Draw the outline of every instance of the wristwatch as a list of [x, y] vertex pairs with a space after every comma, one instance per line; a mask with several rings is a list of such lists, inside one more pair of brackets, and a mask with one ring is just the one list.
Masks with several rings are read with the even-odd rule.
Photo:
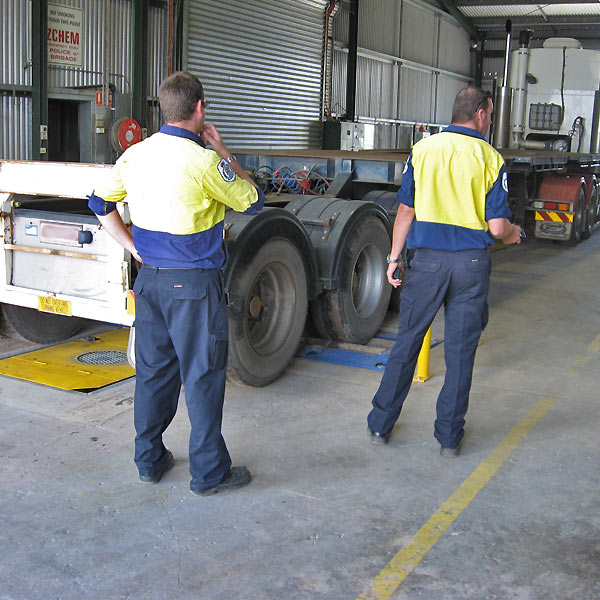
[[223, 159], [224, 160], [229, 164], [230, 164], [234, 161], [237, 161], [237, 159], [235, 155], [232, 155]]
[[400, 263], [402, 260], [401, 256], [400, 258], [392, 259], [389, 254], [386, 257], [387, 264], [393, 264]]

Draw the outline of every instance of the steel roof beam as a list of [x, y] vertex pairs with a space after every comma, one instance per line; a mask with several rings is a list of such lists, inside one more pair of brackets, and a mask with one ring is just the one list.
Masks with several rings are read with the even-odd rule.
[[[459, 8], [462, 7], [497, 6], [521, 6], [530, 5], [531, 3], [525, 0], [454, 0], [455, 5]], [[538, 4], [534, 4], [533, 7], [560, 4], [568, 5], [571, 4], [597, 4], [599, 0], [545, 0]]]
[[463, 28], [470, 34], [472, 38], [479, 40], [481, 36], [480, 32], [474, 27], [470, 19], [465, 16], [458, 8], [454, 0], [439, 0], [440, 3], [445, 10], [458, 21]]

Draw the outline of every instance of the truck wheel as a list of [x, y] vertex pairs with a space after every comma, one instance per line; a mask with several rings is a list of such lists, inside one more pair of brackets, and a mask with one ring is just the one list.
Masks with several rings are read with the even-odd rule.
[[86, 320], [79, 317], [72, 317], [40, 312], [34, 309], [7, 304], [1, 306], [2, 320], [0, 329], [6, 337], [15, 338], [22, 338], [40, 344], [49, 344], [65, 340], [73, 336], [81, 330]]
[[582, 239], [587, 239], [591, 236], [593, 227], [596, 221], [598, 208], [598, 193], [597, 188], [595, 184], [591, 192], [589, 205], [587, 209], [586, 214], [585, 229], [582, 235]]
[[572, 225], [570, 237], [568, 241], [568, 245], [575, 246], [583, 239], [586, 225], [585, 189], [581, 186], [577, 199], [577, 205]]
[[234, 381], [257, 387], [265, 386], [275, 380], [281, 375], [295, 355], [303, 333], [308, 307], [306, 273], [304, 262], [298, 249], [290, 241], [276, 237], [264, 244], [249, 262], [240, 262], [232, 276], [229, 290], [231, 302], [229, 313], [229, 360], [228, 377]]
[[311, 309], [314, 323], [323, 337], [356, 344], [365, 344], [377, 333], [387, 312], [392, 288], [387, 282], [385, 257], [389, 250], [389, 235], [382, 221], [375, 217], [367, 217], [348, 237], [342, 252], [339, 285], [337, 289], [325, 291], [315, 300]]

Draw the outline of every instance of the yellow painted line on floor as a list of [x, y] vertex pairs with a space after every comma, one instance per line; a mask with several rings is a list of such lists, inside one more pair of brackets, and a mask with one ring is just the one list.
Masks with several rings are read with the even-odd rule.
[[367, 590], [357, 600], [384, 600], [389, 598], [469, 504], [483, 488], [551, 407], [555, 400], [547, 397], [541, 399], [534, 407], [508, 434], [488, 456], [444, 503], [438, 510], [421, 528], [407, 545], [401, 549], [373, 581]]
[[571, 369], [567, 373], [567, 375], [572, 376], [576, 376], [580, 374], [580, 369], [586, 366], [594, 357], [600, 350], [600, 333], [589, 345], [586, 351], [582, 356], [575, 360]]

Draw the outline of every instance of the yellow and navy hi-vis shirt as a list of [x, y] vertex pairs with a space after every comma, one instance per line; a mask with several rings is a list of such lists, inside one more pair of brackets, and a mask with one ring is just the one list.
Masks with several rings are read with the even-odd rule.
[[508, 189], [506, 169], [502, 157], [476, 130], [466, 127], [451, 125], [442, 132], [419, 141], [412, 149], [404, 171], [401, 187], [397, 194], [398, 202], [415, 208], [415, 217], [406, 242], [409, 249], [424, 248], [453, 251], [494, 246], [494, 241], [488, 230], [487, 221], [494, 218], [511, 218], [508, 206]]
[[107, 171], [107, 178], [89, 197], [89, 207], [95, 214], [105, 215], [116, 209], [115, 203], [126, 199], [131, 216], [134, 245], [144, 263], [158, 267], [170, 267], [223, 268], [226, 259], [223, 243], [223, 221], [226, 206], [247, 214], [255, 214], [263, 208], [264, 194], [245, 180], [237, 177], [231, 166], [214, 151], [206, 149], [201, 138], [192, 132], [175, 126], [165, 125], [158, 132], [147, 139], [130, 147], [118, 160], [113, 168]]

